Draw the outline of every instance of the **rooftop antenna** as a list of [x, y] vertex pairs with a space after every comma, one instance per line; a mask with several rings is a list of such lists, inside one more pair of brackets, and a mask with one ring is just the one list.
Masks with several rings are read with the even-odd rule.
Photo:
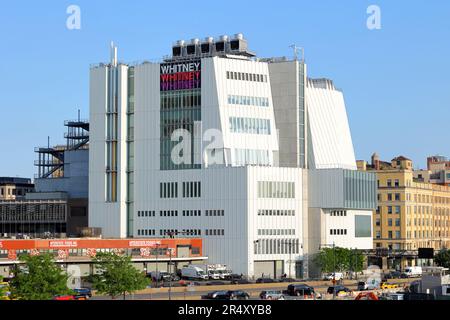
[[80, 122], [80, 109], [78, 109], [78, 122]]
[[50, 136], [48, 136], [48, 150], [50, 147]]
[[110, 50], [111, 56], [111, 64], [114, 68], [115, 67], [117, 66], [117, 47], [115, 46], [113, 41], [111, 41], [111, 52]]
[[300, 47], [294, 44], [288, 46], [293, 49], [294, 53], [294, 58], [297, 62], [298, 60], [298, 56], [299, 50], [301, 53], [301, 59], [300, 61], [304, 62], [304, 48], [302, 47]]

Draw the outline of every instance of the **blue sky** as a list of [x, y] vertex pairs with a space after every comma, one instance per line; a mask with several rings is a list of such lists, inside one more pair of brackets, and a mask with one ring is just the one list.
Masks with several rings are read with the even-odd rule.
[[[63, 142], [63, 120], [77, 117], [77, 108], [81, 109], [83, 119], [88, 117], [89, 64], [109, 60], [109, 41], [114, 40], [119, 47], [119, 60], [126, 61], [160, 58], [170, 52], [172, 41], [242, 32], [249, 42], [250, 48], [260, 56], [274, 56], [293, 55], [289, 45], [294, 44], [304, 47], [310, 77], [330, 77], [344, 92], [357, 159], [369, 159], [372, 152], [377, 151], [383, 159], [388, 160], [399, 154], [412, 158], [417, 166], [425, 167], [425, 156], [432, 154], [450, 155], [449, 129], [450, 117], [450, 1], [442, 0], [427, 1], [333, 0], [299, 1], [201, 1], [65, 1], [27, 1], [17, 0], [1, 3], [0, 13], [0, 176], [32, 176], [35, 172], [33, 165], [35, 146], [46, 145], [50, 135], [52, 144]], [[66, 29], [67, 7], [72, 4], [81, 6], [81, 30]], [[367, 6], [377, 4], [381, 10], [381, 30], [370, 30], [366, 28]]]

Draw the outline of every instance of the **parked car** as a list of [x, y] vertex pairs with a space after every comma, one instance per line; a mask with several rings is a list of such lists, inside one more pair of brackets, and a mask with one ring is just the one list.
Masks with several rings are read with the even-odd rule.
[[398, 271], [392, 271], [384, 275], [384, 279], [394, 279], [407, 278], [407, 275], [405, 273]]
[[233, 279], [232, 281], [231, 279], [231, 284], [251, 284], [252, 282], [246, 279]]
[[334, 273], [329, 273], [324, 276], [324, 280], [339, 280], [343, 279], [343, 273], [337, 272], [336, 273], [332, 272]]
[[348, 293], [353, 292], [350, 289], [341, 285], [337, 285], [335, 286], [331, 286], [327, 289], [327, 293], [330, 294], [334, 294], [339, 295], [339, 293], [344, 292], [344, 293]]
[[391, 289], [398, 288], [398, 285], [396, 284], [392, 284], [385, 282], [381, 282], [380, 287], [380, 289], [384, 290], [385, 289]]
[[216, 291], [210, 292], [206, 295], [202, 296], [202, 299], [213, 300], [248, 300], [250, 296], [249, 294], [243, 291], [237, 290], [235, 291]]
[[275, 283], [276, 281], [274, 279], [268, 278], [258, 278], [256, 281], [256, 283]]
[[358, 291], [373, 290], [377, 289], [377, 287], [378, 287], [376, 283], [370, 283], [363, 281], [359, 281], [357, 285], [357, 289]]
[[79, 298], [84, 297], [87, 299], [92, 297], [92, 292], [90, 288], [77, 288], [72, 290], [75, 292], [75, 299]]
[[153, 281], [176, 281], [180, 280], [180, 279], [177, 274], [173, 274], [168, 272], [162, 271], [155, 272], [157, 271], [153, 271], [149, 273], [146, 275], [151, 277]]
[[231, 274], [227, 277], [232, 280], [243, 279], [243, 278], [242, 274]]
[[222, 281], [210, 281], [205, 284], [209, 285], [225, 285], [226, 283]]
[[217, 280], [221, 279], [220, 274], [220, 272], [216, 270], [208, 270], [208, 278], [213, 280]]
[[281, 278], [280, 277], [279, 282], [299, 282], [299, 280], [291, 278]]
[[293, 296], [314, 296], [315, 294], [314, 288], [305, 284], [290, 284], [287, 289], [287, 291], [288, 295]]
[[261, 299], [266, 300], [284, 300], [284, 296], [281, 290], [264, 290], [259, 295]]

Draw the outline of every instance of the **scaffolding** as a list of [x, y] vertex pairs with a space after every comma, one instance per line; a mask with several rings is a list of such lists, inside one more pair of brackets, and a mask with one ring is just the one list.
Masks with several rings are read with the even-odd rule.
[[38, 172], [35, 178], [40, 178], [44, 179], [51, 178], [60, 178], [64, 177], [64, 155], [66, 151], [71, 151], [83, 149], [87, 149], [89, 140], [89, 120], [80, 119], [80, 113], [78, 113], [78, 119], [74, 120], [66, 120], [63, 125], [67, 128], [67, 132], [63, 135], [66, 140], [66, 144], [50, 147], [50, 141], [49, 139], [47, 147], [39, 147], [35, 148], [35, 153], [37, 153], [38, 157], [34, 164], [37, 166]]

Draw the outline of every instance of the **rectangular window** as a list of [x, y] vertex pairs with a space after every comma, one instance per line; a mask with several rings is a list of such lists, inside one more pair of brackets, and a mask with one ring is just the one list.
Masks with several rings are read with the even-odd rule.
[[355, 237], [371, 237], [371, 224], [372, 226], [371, 216], [367, 215], [355, 215]]

